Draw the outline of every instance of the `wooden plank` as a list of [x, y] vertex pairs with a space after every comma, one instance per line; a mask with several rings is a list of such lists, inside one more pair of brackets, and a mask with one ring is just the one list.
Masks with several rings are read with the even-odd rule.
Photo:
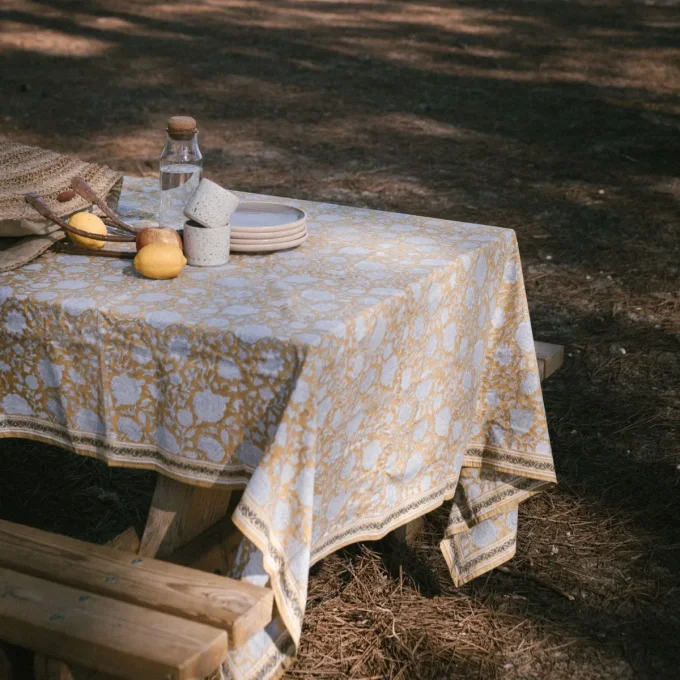
[[223, 629], [241, 643], [272, 620], [273, 594], [271, 590], [233, 579], [118, 551], [107, 546], [99, 546], [32, 528], [0, 520], [0, 566], [99, 594]]
[[104, 672], [111, 672], [131, 680], [196, 680], [210, 674], [223, 662], [227, 653], [227, 633], [216, 628], [116, 600], [93, 594], [3, 568], [0, 572], [0, 638], [18, 645], [34, 649], [43, 654]]
[[412, 545], [418, 542], [422, 536], [424, 525], [424, 517], [416, 517], [416, 518], [392, 531], [387, 536], [388, 541], [401, 545]]
[[558, 370], [562, 364], [564, 359], [564, 346], [535, 341], [535, 350], [538, 363], [540, 380], [545, 380]]
[[424, 519], [422, 516], [416, 518], [392, 531], [389, 535], [391, 539], [399, 543], [405, 543], [411, 545], [415, 543], [421, 538], [424, 527]]
[[132, 553], [136, 554], [139, 550], [141, 541], [134, 527], [131, 526], [121, 533], [109, 541], [106, 545], [121, 551]]
[[173, 563], [216, 574], [228, 574], [233, 566], [239, 546], [243, 537], [239, 530], [233, 525], [231, 518], [227, 517], [222, 520], [175, 553], [169, 560]]
[[163, 559], [169, 557], [180, 548], [226, 515], [232, 490], [221, 487], [204, 488], [178, 482], [165, 476], [159, 476], [138, 554]]

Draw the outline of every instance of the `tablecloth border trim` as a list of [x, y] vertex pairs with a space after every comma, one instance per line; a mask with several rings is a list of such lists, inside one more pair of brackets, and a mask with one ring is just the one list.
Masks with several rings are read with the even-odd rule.
[[450, 480], [441, 485], [436, 490], [409, 502], [379, 519], [374, 519], [358, 524], [327, 539], [317, 548], [312, 551], [310, 566], [336, 551], [354, 543], [367, 540], [378, 540], [386, 535], [391, 531], [416, 518], [427, 514], [454, 497], [459, 479], [457, 475], [455, 480]]
[[516, 486], [507, 485], [486, 495], [474, 502], [465, 511], [456, 506], [452, 509], [449, 522], [445, 533], [449, 538], [469, 530], [483, 521], [500, 513], [509, 505], [518, 505], [525, 500], [539, 492], [546, 490], [555, 485], [551, 482], [525, 478], [521, 478], [516, 481]]
[[441, 541], [440, 547], [448, 567], [455, 586], [460, 587], [473, 580], [482, 574], [490, 571], [513, 557], [516, 553], [516, 536], [505, 538], [479, 553], [473, 558], [467, 562], [464, 561], [458, 544], [459, 536], [455, 536]]
[[490, 467], [497, 471], [515, 475], [519, 473], [527, 475], [531, 469], [532, 478], [539, 478], [545, 481], [556, 482], [556, 474], [553, 462], [544, 456], [525, 452], [518, 452], [498, 447], [479, 446], [471, 448], [466, 451], [463, 463], [463, 467]]
[[245, 492], [232, 517], [233, 524], [263, 553], [263, 566], [269, 575], [279, 612], [292, 637], [294, 644], [299, 645], [306, 602], [302, 602], [299, 594], [292, 584], [289, 576], [286, 571], [287, 561], [283, 552], [275, 544], [271, 537], [269, 525], [265, 522], [252, 504], [248, 503], [247, 494]]
[[[344, 530], [340, 533], [328, 538], [317, 548], [312, 551], [311, 565], [338, 550], [351, 544], [364, 540], [378, 540], [391, 531], [409, 521], [430, 512], [454, 497], [459, 481], [459, 476], [454, 480], [449, 480], [433, 491], [410, 502], [380, 519], [375, 519]], [[505, 505], [511, 497], [517, 504], [539, 491], [550, 487], [557, 481], [554, 475], [547, 476], [533, 473], [534, 476], [519, 480], [520, 489], [505, 489], [489, 496], [495, 501], [503, 501]], [[500, 467], [486, 460], [481, 465], [477, 456], [471, 457], [467, 453], [479, 454], [484, 452], [479, 449], [468, 449], [463, 459], [462, 469], [468, 467], [474, 468], [487, 467], [496, 471], [516, 475], [518, 471]], [[478, 509], [489, 507], [491, 503], [486, 503]], [[398, 524], [393, 521], [397, 518], [402, 520]], [[470, 528], [466, 524], [460, 531]], [[461, 522], [465, 521], [461, 513]], [[529, 472], [524, 470], [525, 476]], [[404, 522], [404, 515], [408, 516]], [[473, 464], [468, 464], [469, 459]], [[481, 516], [475, 513], [475, 517]]]
[[[198, 486], [208, 486], [221, 485], [230, 486], [247, 484], [254, 469], [248, 466], [212, 465], [206, 462], [193, 463], [185, 459], [175, 460], [172, 454], [159, 448], [132, 444], [111, 444], [100, 435], [76, 432], [63, 426], [28, 417], [0, 415], [0, 438], [14, 437], [30, 439], [60, 446], [81, 455], [98, 458], [119, 467], [143, 468], [158, 471], [181, 480], [188, 480], [181, 472], [187, 473], [192, 483]], [[515, 475], [521, 474], [553, 483], [557, 481], [554, 466], [551, 461], [526, 452], [515, 452], [511, 450], [485, 446], [470, 448], [465, 453], [463, 467], [489, 467], [499, 472]], [[147, 459], [135, 461], [123, 460], [121, 456]]]
[[[216, 485], [228, 487], [245, 487], [255, 469], [246, 465], [213, 467], [192, 463], [184, 459], [180, 461], [173, 459], [171, 454], [160, 449], [133, 445], [113, 445], [107, 442], [99, 435], [76, 433], [65, 428], [33, 419], [0, 416], [0, 438], [21, 438], [57, 446], [76, 454], [101, 460], [114, 467], [125, 467], [135, 469], [145, 469], [162, 473], [178, 481], [204, 487], [211, 487]], [[129, 461], [130, 456], [138, 459]], [[189, 473], [190, 477], [181, 472]]]

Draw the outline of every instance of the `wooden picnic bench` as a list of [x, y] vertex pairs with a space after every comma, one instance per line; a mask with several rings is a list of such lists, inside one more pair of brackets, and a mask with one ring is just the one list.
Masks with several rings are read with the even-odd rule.
[[[0, 520], [0, 639], [65, 662], [122, 678], [152, 680], [199, 680], [212, 674], [225, 659], [229, 642], [240, 645], [272, 619], [273, 591], [248, 583], [119, 550], [109, 546], [100, 546]], [[49, 666], [49, 658], [38, 662]]]

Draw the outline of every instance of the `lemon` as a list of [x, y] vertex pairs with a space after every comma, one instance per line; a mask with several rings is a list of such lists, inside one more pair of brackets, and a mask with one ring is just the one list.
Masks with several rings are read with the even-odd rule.
[[[99, 217], [91, 213], [85, 212], [80, 212], [71, 216], [68, 223], [75, 228], [95, 234], [106, 235], [107, 231], [105, 224]], [[107, 242], [100, 240], [96, 240], [69, 233], [69, 238], [76, 244], [86, 248], [99, 249], [103, 248]]]
[[175, 245], [159, 242], [155, 242], [141, 248], [135, 257], [133, 263], [138, 272], [146, 277], [154, 279], [167, 279], [177, 277], [187, 263], [187, 260], [180, 249]]

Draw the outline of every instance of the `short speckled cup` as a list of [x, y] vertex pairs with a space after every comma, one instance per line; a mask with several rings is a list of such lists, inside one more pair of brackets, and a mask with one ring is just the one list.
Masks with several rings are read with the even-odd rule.
[[234, 194], [208, 179], [202, 179], [196, 191], [186, 205], [183, 214], [188, 218], [207, 228], [216, 229], [225, 227], [229, 222], [231, 216], [239, 204], [239, 198]]
[[209, 267], [222, 265], [227, 263], [229, 258], [230, 228], [228, 224], [221, 228], [206, 228], [188, 219], [184, 226], [183, 234], [184, 252], [189, 265], [200, 267]]

